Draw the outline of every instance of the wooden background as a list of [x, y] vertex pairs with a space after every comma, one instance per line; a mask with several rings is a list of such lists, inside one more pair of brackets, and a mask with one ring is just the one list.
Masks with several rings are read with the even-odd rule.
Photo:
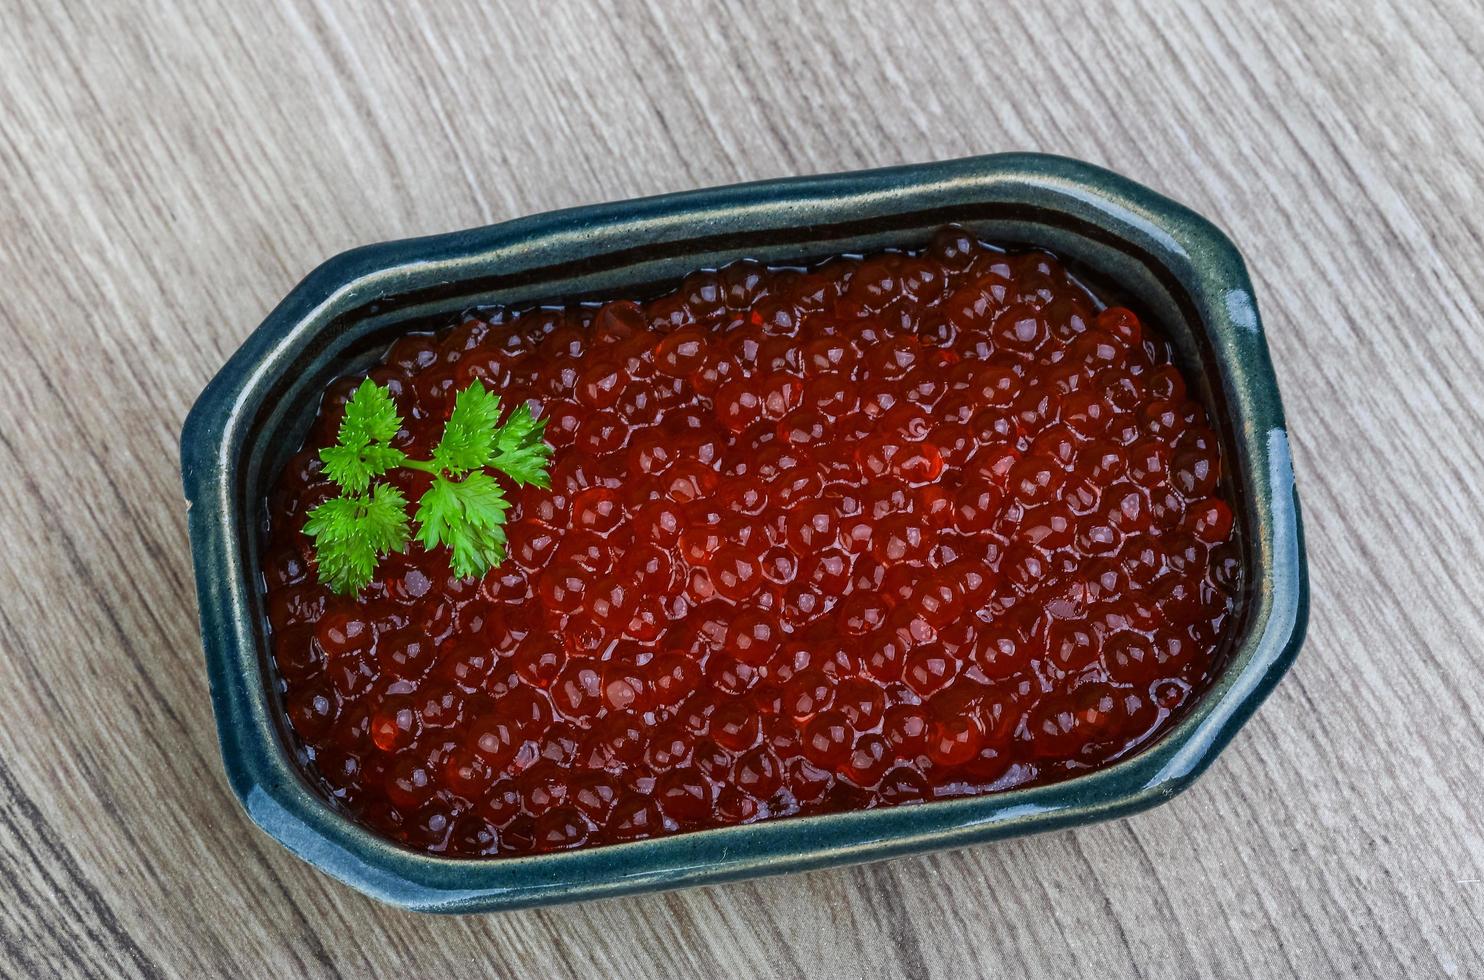
[[[1484, 282], [1484, 12], [1476, 1], [1125, 4], [676, 2], [371, 4], [317, 0], [137, 4], [0, 1], [0, 975], [250, 976], [1179, 976], [1478, 976], [1484, 969]], [[1227, 229], [1249, 257], [1293, 428], [1315, 600], [1308, 644], [1290, 677], [1191, 793], [1156, 811], [1108, 825], [868, 867], [494, 917], [430, 918], [383, 908], [311, 870], [252, 827], [231, 798], [219, 763], [199, 646], [175, 443], [196, 393], [273, 304], [319, 260], [357, 243], [463, 228], [551, 208], [742, 180], [918, 161], [1010, 149], [1052, 150], [1110, 166], [1196, 207]]]

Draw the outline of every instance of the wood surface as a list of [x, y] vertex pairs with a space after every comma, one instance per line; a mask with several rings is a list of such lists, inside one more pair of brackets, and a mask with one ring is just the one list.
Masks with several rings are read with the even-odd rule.
[[[907, 976], [1479, 976], [1484, 973], [1484, 360], [1484, 8], [1475, 0], [1127, 4], [678, 2], [377, 4], [312, 0], [137, 3], [0, 0], [0, 976], [518, 977]], [[871, 866], [501, 916], [434, 918], [384, 908], [308, 868], [248, 823], [222, 778], [200, 649], [175, 441], [196, 393], [275, 302], [321, 259], [356, 244], [467, 227], [564, 206], [758, 178], [886, 165], [1013, 149], [1067, 153], [1119, 170], [1213, 217], [1243, 248], [1255, 279], [1294, 435], [1315, 596], [1308, 643], [1292, 673], [1195, 789], [1156, 811], [1105, 825]]]

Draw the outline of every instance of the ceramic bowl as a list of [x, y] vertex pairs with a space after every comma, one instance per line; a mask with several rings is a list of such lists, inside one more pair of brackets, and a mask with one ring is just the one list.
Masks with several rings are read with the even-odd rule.
[[[1063, 158], [1013, 153], [847, 174], [768, 181], [560, 211], [464, 232], [362, 247], [328, 260], [289, 294], [206, 387], [182, 433], [182, 465], [207, 667], [225, 769], [232, 788], [254, 822], [301, 858], [377, 899], [412, 909], [455, 912], [517, 908], [875, 860], [1119, 817], [1170, 799], [1206, 768], [1286, 671], [1300, 647], [1308, 609], [1305, 558], [1286, 427], [1253, 292], [1239, 252], [1224, 234], [1190, 210], [1111, 172]], [[745, 257], [782, 262], [926, 242], [934, 228], [959, 222], [987, 241], [1045, 247], [1096, 280], [1114, 284], [1170, 336], [1224, 443], [1246, 562], [1246, 585], [1218, 679], [1177, 725], [1145, 751], [1108, 768], [1058, 783], [963, 799], [761, 823], [548, 855], [490, 860], [441, 858], [405, 849], [359, 826], [328, 803], [300, 773], [272, 683], [258, 554], [266, 484], [304, 436], [322, 389], [335, 375], [368, 365], [401, 332], [476, 305], [651, 294], [690, 271]]]

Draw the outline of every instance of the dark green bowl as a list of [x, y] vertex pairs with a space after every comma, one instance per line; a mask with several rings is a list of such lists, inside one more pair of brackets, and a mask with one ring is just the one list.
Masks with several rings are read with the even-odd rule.
[[[1131, 813], [1171, 798], [1206, 768], [1288, 668], [1301, 644], [1307, 613], [1307, 581], [1300, 521], [1284, 418], [1249, 279], [1235, 246], [1205, 219], [1137, 184], [1090, 165], [1055, 157], [1016, 153], [840, 175], [763, 182], [555, 212], [470, 231], [356, 248], [321, 265], [274, 310], [201, 394], [182, 433], [182, 465], [208, 670], [225, 768], [233, 789], [255, 823], [305, 860], [377, 899], [409, 908], [447, 912], [507, 909], [867, 861], [1085, 823]], [[443, 859], [403, 849], [356, 824], [328, 804], [301, 774], [272, 691], [258, 554], [265, 484], [301, 442], [324, 385], [342, 372], [369, 364], [401, 330], [474, 305], [643, 294], [692, 270], [745, 257], [777, 262], [924, 242], [935, 227], [958, 221], [988, 241], [1044, 246], [1126, 293], [1171, 336], [1224, 441], [1247, 560], [1247, 582], [1221, 676], [1184, 718], [1157, 743], [1126, 761], [1070, 781], [972, 798], [762, 823], [550, 855], [493, 860]]]

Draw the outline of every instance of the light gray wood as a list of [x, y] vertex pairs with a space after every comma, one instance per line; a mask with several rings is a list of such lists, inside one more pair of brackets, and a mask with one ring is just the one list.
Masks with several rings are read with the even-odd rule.
[[[137, 4], [0, 0], [0, 903], [0, 975], [247, 976], [1222, 976], [1463, 976], [1484, 974], [1484, 584], [1484, 242], [1484, 13], [1476, 1], [1125, 4], [679, 2], [366, 4], [308, 0]], [[1010, 149], [1056, 151], [1108, 165], [1195, 207], [1229, 230], [1251, 263], [1291, 420], [1310, 544], [1314, 600], [1309, 641], [1294, 671], [1194, 790], [1159, 810], [1108, 825], [874, 866], [506, 916], [435, 919], [385, 909], [313, 872], [250, 826], [223, 782], [201, 662], [174, 443], [194, 395], [273, 303], [322, 258], [357, 243], [456, 229], [561, 206], [747, 179], [882, 165]]]

